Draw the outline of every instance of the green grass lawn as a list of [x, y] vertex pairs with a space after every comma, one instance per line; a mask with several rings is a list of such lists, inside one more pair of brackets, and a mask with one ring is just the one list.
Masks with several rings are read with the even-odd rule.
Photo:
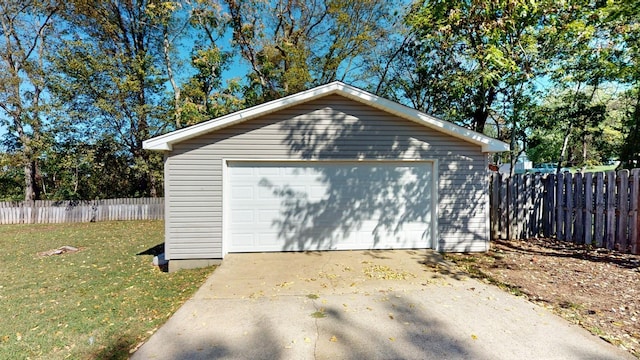
[[597, 166], [591, 166], [584, 170], [584, 172], [604, 172], [611, 171], [615, 170], [617, 166], [615, 165], [599, 165]]
[[[213, 270], [209, 268], [166, 273], [152, 266], [152, 255], [141, 254], [163, 243], [163, 221], [130, 221], [116, 222], [70, 224], [14, 225], [0, 226], [0, 359], [127, 359], [131, 350], [147, 338], [172, 315], [179, 306], [191, 296]], [[78, 247], [80, 252], [42, 257], [37, 253], [65, 246]]]

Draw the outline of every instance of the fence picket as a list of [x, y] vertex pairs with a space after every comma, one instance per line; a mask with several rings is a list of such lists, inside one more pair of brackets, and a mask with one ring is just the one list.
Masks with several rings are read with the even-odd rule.
[[571, 173], [565, 173], [564, 176], [565, 198], [564, 233], [564, 240], [570, 241], [573, 240], [573, 220], [574, 222], [573, 213], [573, 178]]
[[629, 171], [625, 169], [618, 172], [618, 179], [616, 182], [618, 189], [617, 193], [618, 197], [618, 209], [617, 213], [618, 217], [617, 222], [616, 241], [618, 244], [618, 250], [623, 251], [627, 251], [628, 245], [627, 229], [629, 214], [629, 196], [628, 189]]
[[595, 196], [594, 237], [595, 247], [603, 247], [604, 242], [605, 224], [605, 193], [604, 188], [605, 184], [604, 179], [604, 173], [596, 173], [595, 192]]
[[616, 216], [615, 218], [616, 202], [615, 197], [616, 179], [615, 172], [611, 171], [606, 173], [606, 192], [605, 203], [606, 209], [605, 232], [605, 243], [606, 248], [610, 250], [614, 248], [615, 240], [615, 232]]
[[546, 196], [546, 200], [544, 204], [546, 209], [544, 218], [545, 224], [544, 237], [551, 237], [556, 233], [555, 228], [556, 221], [555, 192], [555, 174], [549, 174], [546, 178], [545, 186]]
[[500, 175], [497, 173], [492, 173], [490, 179], [490, 224], [491, 238], [495, 239], [499, 237], [499, 221], [498, 216], [499, 210], [499, 190], [497, 190], [499, 187]]
[[593, 231], [594, 233], [593, 224], [593, 173], [584, 173], [584, 210], [583, 214], [584, 220], [584, 243], [590, 245], [592, 244], [593, 240]]
[[512, 239], [519, 239], [524, 236], [524, 227], [525, 223], [524, 216], [526, 203], [525, 200], [526, 196], [523, 179], [521, 174], [516, 175], [514, 184], [515, 188], [515, 203], [516, 209], [515, 214], [516, 218], [515, 235], [516, 237]]
[[500, 239], [506, 240], [508, 236], [508, 211], [509, 207], [508, 196], [508, 190], [507, 181], [508, 177], [505, 173], [500, 176], [500, 185], [499, 189], [500, 193], [500, 201], [499, 205], [501, 206], [500, 211]]
[[560, 240], [565, 240], [564, 221], [565, 212], [564, 208], [565, 206], [564, 197], [564, 175], [560, 173], [558, 175], [557, 173], [556, 188], [556, 237]]
[[629, 234], [630, 251], [634, 254], [638, 254], [638, 223], [639, 219], [638, 214], [638, 204], [640, 193], [640, 185], [639, 181], [640, 169], [634, 169], [631, 174], [630, 185], [630, 199]]
[[506, 227], [507, 225], [507, 235], [509, 240], [513, 240], [516, 239], [515, 233], [515, 229], [517, 225], [517, 218], [516, 195], [516, 191], [517, 187], [515, 185], [517, 182], [516, 177], [512, 177], [507, 179], [507, 194], [508, 202], [507, 213], [508, 211]]
[[536, 174], [532, 180], [533, 187], [532, 192], [532, 198], [531, 231], [530, 236], [540, 236], [542, 233], [542, 206], [544, 195], [542, 184], [542, 180], [540, 176]]
[[574, 225], [573, 229], [574, 233], [572, 238], [574, 243], [580, 244], [584, 244], [584, 214], [583, 193], [584, 195], [583, 177], [581, 173], [576, 173], [574, 179], [574, 184], [575, 188], [574, 193]]

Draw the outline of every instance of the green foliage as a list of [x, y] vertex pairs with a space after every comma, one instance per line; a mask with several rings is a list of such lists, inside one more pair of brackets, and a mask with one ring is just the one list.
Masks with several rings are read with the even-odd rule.
[[333, 0], [325, 2], [302, 2], [291, 0], [272, 2], [257, 0], [228, 1], [226, 3], [231, 28], [233, 32], [233, 44], [244, 60], [249, 63], [251, 69], [248, 75], [248, 83], [244, 92], [245, 104], [252, 105], [280, 97], [335, 80], [342, 80], [353, 74], [354, 78], [359, 75], [356, 68], [379, 43], [384, 42], [389, 33], [389, 23], [395, 3], [377, 0], [361, 0], [353, 1]]
[[157, 163], [151, 160], [151, 155], [142, 149], [142, 141], [160, 133], [170, 118], [163, 94], [166, 79], [162, 71], [164, 57], [160, 50], [163, 40], [158, 30], [166, 21], [167, 13], [176, 8], [170, 3], [137, 1], [125, 3], [107, 1], [95, 3], [73, 2], [64, 16], [67, 22], [77, 31], [67, 36], [60, 44], [60, 49], [50, 60], [57, 75], [56, 83], [51, 88], [69, 115], [74, 115], [100, 137], [112, 137], [130, 157], [132, 168], [137, 174], [133, 187], [139, 196], [155, 196], [158, 192], [158, 180], [155, 176]]
[[[553, 162], [562, 161], [564, 165], [587, 167], [601, 164], [612, 158], [616, 157], [622, 142], [622, 135], [620, 131], [620, 118], [615, 116], [616, 112], [606, 106], [609, 101], [605, 96], [606, 92], [591, 88], [590, 91], [571, 92], [567, 91], [552, 97], [536, 109], [535, 116], [530, 118], [532, 130], [527, 139], [527, 155], [534, 163]], [[566, 156], [562, 157], [562, 149], [565, 138], [567, 142], [566, 151]]]
[[161, 195], [162, 156], [141, 149], [145, 139], [335, 80], [345, 81], [450, 121], [511, 143], [512, 153], [495, 156], [506, 163], [524, 150], [534, 162], [557, 162], [587, 166], [618, 157], [626, 167], [640, 166], [640, 1], [452, 0], [381, 1], [375, 0], [304, 2], [295, 0], [153, 1], [75, 0], [64, 3], [18, 0], [1, 3], [0, 70], [0, 125], [6, 132], [0, 156], [0, 199], [37, 198], [68, 199]]
[[213, 43], [210, 48], [195, 48], [191, 58], [192, 65], [196, 72], [183, 86], [181, 90], [182, 102], [180, 112], [180, 123], [187, 126], [227, 114], [240, 109], [244, 103], [240, 98], [241, 85], [233, 79], [227, 83], [226, 88], [222, 88], [222, 72], [227, 66], [229, 54], [222, 51]]
[[24, 200], [24, 192], [23, 188], [24, 184], [24, 173], [20, 171], [20, 167], [15, 165], [19, 163], [18, 157], [16, 155], [8, 153], [0, 153], [0, 201], [17, 201]]
[[40, 190], [37, 185], [38, 158], [43, 148], [47, 146], [45, 123], [47, 104], [46, 86], [48, 75], [44, 59], [48, 53], [52, 51], [50, 38], [55, 38], [57, 31], [53, 17], [62, 9], [62, 4], [51, 3], [30, 0], [4, 1], [0, 4], [0, 125], [8, 130], [6, 136], [13, 145], [10, 150], [16, 165], [23, 168], [23, 192], [25, 200], [34, 200], [40, 198]]
[[409, 98], [417, 96], [428, 99], [429, 110], [436, 115], [482, 132], [489, 118], [501, 115], [506, 118], [516, 111], [515, 107], [516, 97], [525, 95], [521, 88], [527, 84], [535, 71], [534, 66], [540, 66], [543, 61], [537, 56], [538, 26], [543, 15], [544, 1], [513, 0], [500, 2], [472, 1], [437, 1], [425, 0], [414, 3], [405, 21], [410, 28], [412, 41], [406, 43], [403, 52], [410, 57], [418, 75], [413, 78], [399, 78], [399, 86]]

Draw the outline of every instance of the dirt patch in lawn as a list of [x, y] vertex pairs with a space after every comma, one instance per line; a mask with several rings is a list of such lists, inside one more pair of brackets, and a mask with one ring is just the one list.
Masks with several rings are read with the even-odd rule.
[[465, 271], [487, 282], [494, 283], [515, 294], [525, 296], [532, 302], [550, 309], [570, 321], [578, 324], [600, 337], [631, 352], [640, 358], [640, 256], [619, 253], [561, 241], [546, 239], [531, 239], [524, 241], [497, 241], [492, 243], [492, 248], [488, 253], [478, 254], [447, 254], [447, 259], [453, 261]]

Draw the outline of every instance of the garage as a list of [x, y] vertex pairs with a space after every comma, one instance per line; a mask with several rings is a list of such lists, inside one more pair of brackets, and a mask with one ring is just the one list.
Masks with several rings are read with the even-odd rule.
[[324, 251], [360, 249], [434, 249], [438, 251], [486, 251], [489, 247], [489, 220], [488, 173], [489, 155], [510, 149], [507, 144], [341, 82], [333, 82], [146, 140], [143, 144], [145, 149], [162, 152], [164, 160], [165, 224], [165, 259], [169, 260], [169, 271], [220, 263], [229, 252]]
[[382, 249], [431, 248], [433, 238], [433, 162], [347, 162], [246, 162], [229, 161], [227, 165], [225, 192], [228, 198], [228, 252], [253, 252], [319, 250]]

